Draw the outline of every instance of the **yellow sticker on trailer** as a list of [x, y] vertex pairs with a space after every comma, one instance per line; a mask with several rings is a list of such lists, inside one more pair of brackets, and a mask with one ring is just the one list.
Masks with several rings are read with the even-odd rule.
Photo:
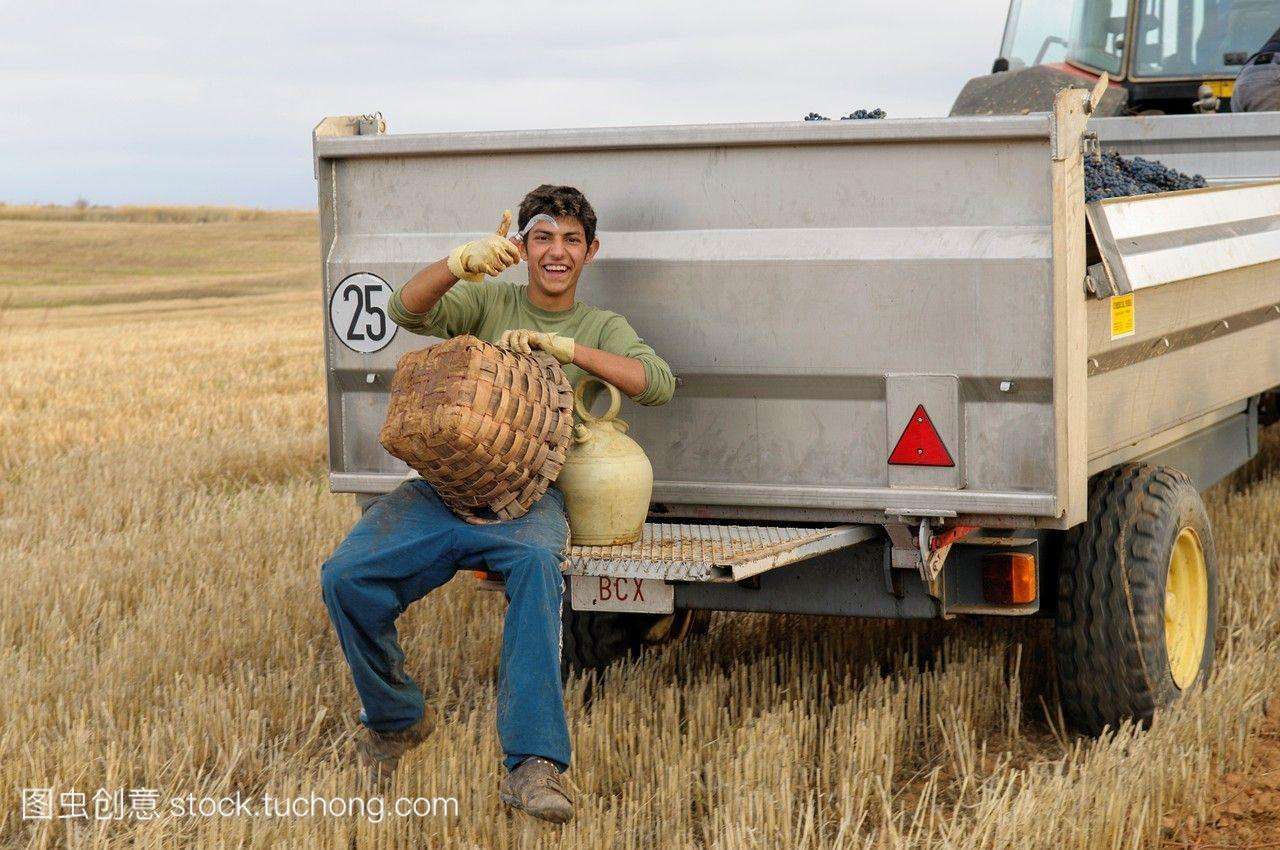
[[1110, 297], [1111, 340], [1114, 340], [1134, 335], [1136, 330], [1135, 318], [1134, 293]]
[[1233, 94], [1234, 80], [1214, 80], [1206, 82], [1215, 97], [1222, 98], [1231, 98]]

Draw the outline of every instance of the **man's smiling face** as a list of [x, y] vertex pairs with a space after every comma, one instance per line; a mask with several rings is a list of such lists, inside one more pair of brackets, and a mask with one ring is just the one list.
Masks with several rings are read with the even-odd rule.
[[550, 297], [559, 296], [574, 289], [585, 265], [591, 261], [599, 247], [599, 241], [586, 242], [584, 227], [575, 216], [563, 216], [556, 219], [558, 227], [552, 227], [547, 221], [537, 222], [526, 235], [520, 251], [528, 264], [529, 285]]

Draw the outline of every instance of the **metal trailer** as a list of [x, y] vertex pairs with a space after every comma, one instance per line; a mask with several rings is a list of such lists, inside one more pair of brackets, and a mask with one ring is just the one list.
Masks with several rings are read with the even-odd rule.
[[323, 258], [332, 489], [367, 501], [401, 483], [407, 470], [377, 444], [395, 360], [430, 340], [388, 327], [383, 309], [391, 289], [477, 231], [534, 185], [549, 181], [581, 187], [598, 210], [602, 249], [580, 284], [579, 298], [623, 313], [680, 376], [675, 400], [661, 408], [628, 407], [624, 415], [654, 464], [655, 483], [649, 523], [633, 547], [571, 548], [566, 660], [581, 667], [604, 664], [648, 641], [680, 638], [701, 626], [700, 611], [725, 610], [910, 618], [980, 615], [1054, 617], [1063, 706], [1076, 725], [1091, 730], [1151, 712], [1204, 680], [1212, 663], [1217, 574], [1212, 537], [1199, 494], [1256, 452], [1259, 402], [1280, 380], [1280, 183], [1259, 183], [1084, 204], [1083, 161], [1097, 140], [1087, 129], [1089, 94], [1068, 89], [1051, 112], [1018, 116], [409, 135], [386, 135], [380, 116], [326, 119], [314, 132]]

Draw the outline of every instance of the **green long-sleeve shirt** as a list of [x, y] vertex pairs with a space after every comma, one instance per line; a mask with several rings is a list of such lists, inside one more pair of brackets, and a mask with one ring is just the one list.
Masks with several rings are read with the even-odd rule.
[[[468, 334], [495, 344], [505, 330], [524, 329], [556, 333], [574, 339], [576, 343], [642, 361], [646, 378], [645, 390], [630, 398], [643, 405], [662, 405], [673, 397], [675, 382], [670, 366], [645, 343], [622, 315], [578, 301], [569, 310], [551, 311], [537, 307], [529, 300], [526, 285], [497, 281], [476, 282], [460, 281], [450, 288], [431, 310], [424, 314], [411, 313], [404, 306], [401, 295], [402, 286], [393, 293], [387, 307], [391, 320], [411, 332], [445, 338]], [[586, 373], [576, 365], [564, 365], [566, 376], [574, 387]]]

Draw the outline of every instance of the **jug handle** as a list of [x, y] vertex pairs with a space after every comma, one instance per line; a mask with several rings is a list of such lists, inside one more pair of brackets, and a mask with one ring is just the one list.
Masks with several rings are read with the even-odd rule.
[[[577, 383], [574, 389], [574, 408], [583, 422], [609, 421], [615, 419], [621, 409], [621, 395], [618, 389], [611, 384], [595, 376], [587, 375]], [[593, 416], [584, 404], [584, 389], [591, 382], [599, 383], [608, 389], [610, 393], [610, 405], [607, 411], [600, 417]]]

